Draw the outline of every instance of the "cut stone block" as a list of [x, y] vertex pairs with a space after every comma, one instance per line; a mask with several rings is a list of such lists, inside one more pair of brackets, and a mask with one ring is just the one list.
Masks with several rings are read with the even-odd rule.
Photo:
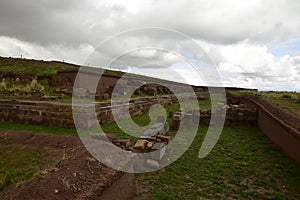
[[113, 143], [118, 146], [125, 149], [126, 150], [130, 149], [129, 148], [131, 143], [130, 140], [131, 139], [125, 139], [123, 140], [114, 140]]
[[171, 137], [169, 136], [157, 135], [156, 138], [163, 142], [166, 142], [167, 144], [171, 141]]
[[167, 144], [165, 143], [155, 143], [151, 149], [153, 151], [150, 154], [152, 159], [155, 160], [161, 160], [165, 154], [167, 150]]
[[133, 148], [139, 150], [144, 150], [148, 142], [148, 141], [143, 139], [139, 139], [136, 143]]
[[142, 139], [150, 141], [156, 141], [156, 137], [144, 135], [143, 135], [138, 139]]

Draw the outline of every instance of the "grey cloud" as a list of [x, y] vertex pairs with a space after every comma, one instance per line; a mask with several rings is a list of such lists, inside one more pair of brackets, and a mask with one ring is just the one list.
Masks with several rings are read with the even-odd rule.
[[[197, 41], [203, 41], [203, 47], [217, 64], [225, 72], [234, 74], [236, 69], [240, 77], [236, 79], [227, 79], [228, 83], [236, 83], [242, 86], [262, 84], [266, 87], [277, 81], [277, 76], [281, 76], [289, 82], [289, 77], [293, 76], [295, 80], [299, 80], [299, 58], [295, 55], [293, 60], [279, 60], [272, 55], [268, 53], [267, 44], [300, 38], [300, 0], [275, 0], [253, 1], [194, 0], [186, 1], [179, 0], [169, 1], [158, 1], [152, 0], [136, 1], [136, 12], [131, 12], [132, 2], [104, 0], [100, 1], [92, 0], [1, 0], [0, 5], [0, 37], [0, 55], [16, 55], [25, 54], [29, 57], [42, 57], [82, 61], [98, 43], [122, 31], [140, 27], [158, 27], [174, 29], [190, 36]], [[157, 46], [174, 51], [184, 47], [186, 51], [181, 53], [189, 55], [188, 51], [193, 51], [184, 42], [178, 43], [179, 38], [174, 35], [165, 34], [161, 32], [146, 32], [140, 35], [132, 34], [125, 35], [124, 43], [117, 41], [94, 51], [94, 57], [86, 61], [92, 64], [99, 65], [113, 59], [125, 50], [138, 48], [142, 44], [148, 44], [148, 46]], [[167, 57], [159, 56], [148, 57], [141, 55], [127, 55], [120, 64], [126, 69], [129, 64], [151, 63], [155, 60], [170, 65], [175, 61]], [[201, 53], [190, 57], [193, 59], [202, 59]]]
[[[176, 0], [171, 3], [167, 1], [152, 1], [148, 6], [144, 6], [134, 14], [129, 12], [124, 5], [116, 2], [109, 6], [92, 0], [81, 1], [77, 0], [28, 0], [24, 1], [20, 0], [3, 0], [0, 4], [0, 34], [7, 36], [19, 38], [23, 40], [46, 45], [55, 43], [58, 44], [77, 45], [83, 43], [96, 44], [108, 36], [133, 28], [147, 26], [154, 26], [174, 29], [187, 34], [196, 39], [201, 39], [206, 41], [227, 44], [249, 39], [262, 42], [275, 40], [276, 41], [284, 40], [288, 37], [294, 37], [299, 36], [300, 30], [300, 15], [297, 8], [300, 8], [299, 1], [268, 0], [259, 2], [223, 1], [214, 0], [210, 1], [199, 0], [185, 1]], [[156, 39], [163, 39], [162, 35], [151, 35]]]
[[[94, 39], [98, 37], [102, 39], [109, 34], [110, 31], [115, 32], [105, 28], [105, 20], [110, 19], [113, 12], [122, 12], [121, 8], [116, 6], [109, 8], [100, 5], [96, 7], [91, 1], [83, 1], [73, 0], [69, 1], [53, 0], [28, 0], [24, 1], [20, 0], [5, 0], [0, 2], [0, 35], [14, 37], [23, 40], [44, 45], [57, 44], [77, 45], [83, 43], [95, 43]], [[119, 16], [115, 16], [116, 19]]]

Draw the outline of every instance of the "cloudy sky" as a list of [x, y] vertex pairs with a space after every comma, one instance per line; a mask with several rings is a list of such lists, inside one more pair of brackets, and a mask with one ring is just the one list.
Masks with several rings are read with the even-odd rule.
[[[169, 73], [170, 68], [184, 76], [188, 83], [195, 84], [206, 84], [201, 78], [195, 74], [184, 58], [190, 59], [194, 66], [198, 66], [205, 80], [208, 67], [203, 65], [209, 58], [219, 72], [222, 84], [226, 86], [247, 87], [257, 88], [261, 90], [283, 90], [300, 91], [300, 0], [253, 0], [249, 1], [233, 0], [192, 0], [188, 1], [178, 0], [134, 0], [130, 1], [114, 0], [20, 0], [0, 0], [0, 56], [22, 57], [49, 60], [60, 60], [80, 64], [89, 64], [99, 66], [105, 65], [107, 60], [101, 59], [95, 61], [88, 55], [92, 55], [110, 60], [120, 56], [119, 68], [129, 71], [172, 80], [178, 80], [177, 74]], [[157, 27], [173, 31], [147, 31], [125, 34], [127, 30], [139, 29], [145, 27]], [[193, 40], [204, 51], [200, 53], [195, 48], [191, 50], [189, 40]], [[110, 39], [123, 32], [125, 35], [115, 40]], [[181, 36], [186, 34], [186, 42]]]

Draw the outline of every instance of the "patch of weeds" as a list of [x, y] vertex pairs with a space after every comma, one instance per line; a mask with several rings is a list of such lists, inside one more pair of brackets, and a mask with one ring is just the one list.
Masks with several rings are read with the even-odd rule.
[[287, 94], [285, 94], [281, 96], [283, 99], [292, 99], [292, 96]]
[[37, 166], [44, 162], [43, 155], [39, 149], [30, 148], [24, 150], [21, 145], [13, 144], [7, 144], [9, 145], [0, 146], [0, 192], [5, 187], [12, 184], [21, 185], [23, 184], [25, 180], [31, 177], [39, 170]]
[[16, 123], [4, 122], [0, 122], [0, 129], [5, 130], [18, 130], [31, 131], [39, 133], [43, 133], [59, 135], [64, 135], [77, 136], [77, 132], [76, 129], [69, 128], [65, 128], [53, 126], [43, 125], [32, 125]]

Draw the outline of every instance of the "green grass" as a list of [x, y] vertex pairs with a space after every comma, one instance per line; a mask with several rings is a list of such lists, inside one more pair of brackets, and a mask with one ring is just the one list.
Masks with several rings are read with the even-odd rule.
[[4, 122], [0, 122], [0, 129], [5, 130], [19, 130], [35, 132], [39, 133], [43, 133], [59, 135], [64, 136], [68, 135], [73, 136], [77, 136], [77, 134], [76, 129], [69, 128], [65, 128], [53, 126], [43, 125], [32, 125], [16, 123]]
[[[81, 66], [57, 61], [48, 61], [38, 60], [28, 59], [14, 58], [0, 57], [0, 72], [10, 72], [15, 74], [19, 74], [40, 75], [54, 75], [56, 74], [58, 70], [67, 69], [77, 69]], [[125, 73], [120, 71], [108, 70], [108, 69], [104, 71], [110, 74], [112, 74], [121, 75]], [[94, 70], [98, 70], [97, 68], [87, 67], [86, 67]]]
[[24, 150], [23, 146], [18, 144], [7, 144], [9, 145], [0, 146], [0, 192], [3, 188], [12, 184], [19, 184], [26, 179], [34, 176], [39, 171], [38, 166], [44, 162], [43, 158], [43, 154], [40, 150], [36, 148], [32, 148]]
[[[300, 199], [300, 167], [287, 157], [269, 141], [267, 137], [256, 127], [225, 127], [223, 131], [220, 139], [211, 153], [206, 157], [202, 159], [198, 158], [199, 150], [208, 127], [200, 127], [197, 135], [190, 148], [174, 163], [165, 168], [163, 172], [146, 173], [137, 175], [137, 178], [140, 184], [149, 189], [149, 199], [238, 199]], [[56, 127], [42, 126], [33, 126], [0, 122], [0, 129], [17, 130], [25, 130], [62, 135], [77, 135], [76, 130]], [[101, 126], [105, 132], [116, 134], [118, 138], [130, 138], [114, 123], [110, 123]], [[151, 122], [147, 113], [146, 113], [132, 119], [139, 125], [144, 126]], [[176, 112], [179, 108], [178, 104], [166, 106], [167, 112]], [[200, 102], [201, 107], [209, 107], [209, 100]], [[130, 136], [133, 145], [136, 138]], [[175, 135], [175, 131], [170, 131], [169, 135]], [[171, 123], [171, 118], [166, 119]]]
[[71, 65], [67, 63], [52, 61], [44, 61], [34, 60], [15, 58], [8, 58], [0, 57], [0, 72], [10, 72], [16, 74], [20, 74], [41, 75], [54, 75], [56, 74], [58, 70], [63, 69], [78, 68], [77, 66]]
[[165, 173], [158, 172], [138, 175], [139, 184], [144, 184], [144, 187], [149, 188], [150, 199], [251, 199], [300, 199], [300, 167], [288, 158], [280, 151], [273, 146], [269, 141], [257, 128], [229, 127], [224, 128], [221, 137], [219, 141], [211, 153], [203, 159], [198, 158], [199, 149], [204, 137], [207, 127], [201, 127], [192, 145], [185, 154], [174, 163], [165, 168]]
[[239, 95], [247, 94], [251, 94], [260, 96], [262, 98], [267, 100], [273, 104], [278, 107], [286, 110], [298, 117], [300, 117], [300, 93], [298, 92], [287, 92], [261, 91], [249, 91], [245, 90], [243, 91], [232, 91], [232, 93]]

